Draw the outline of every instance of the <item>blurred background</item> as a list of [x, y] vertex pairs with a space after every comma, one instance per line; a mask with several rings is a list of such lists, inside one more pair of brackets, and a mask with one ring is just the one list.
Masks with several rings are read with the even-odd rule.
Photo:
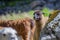
[[[25, 13], [28, 13], [28, 15], [31, 17], [34, 11], [34, 10], [44, 10], [44, 11], [47, 10], [47, 11], [50, 11], [50, 10], [59, 10], [60, 9], [60, 5], [59, 5], [60, 4], [60, 0], [0, 0], [0, 15], [1, 15], [1, 18], [0, 19], [2, 18], [5, 19], [5, 18], [8, 18], [6, 17], [8, 14], [11, 14], [9, 16], [13, 16], [14, 15], [17, 16], [17, 17], [14, 18], [18, 18], [18, 14], [20, 17], [27, 16], [27, 14], [26, 15], [23, 15], [23, 13], [25, 14]], [[10, 19], [14, 19], [12, 17], [10, 17]], [[21, 16], [21, 13], [23, 16]], [[5, 16], [5, 15], [7, 15]], [[17, 15], [16, 15], [17, 14]], [[20, 15], [19, 14], [20, 14]], [[5, 17], [5, 18], [4, 17]]]

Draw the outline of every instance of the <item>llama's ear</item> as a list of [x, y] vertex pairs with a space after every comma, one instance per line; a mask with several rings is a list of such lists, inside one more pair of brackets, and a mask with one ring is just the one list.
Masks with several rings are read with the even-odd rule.
[[49, 16], [50, 17], [52, 14], [49, 15]]

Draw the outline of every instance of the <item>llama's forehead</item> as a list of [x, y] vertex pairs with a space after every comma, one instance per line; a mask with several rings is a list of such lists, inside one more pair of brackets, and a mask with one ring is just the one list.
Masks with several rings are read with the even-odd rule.
[[42, 12], [40, 11], [35, 11], [34, 14], [40, 14], [41, 16]]
[[4, 28], [2, 33], [8, 34], [9, 33], [13, 34], [17, 33], [16, 30], [15, 30], [11, 28]]

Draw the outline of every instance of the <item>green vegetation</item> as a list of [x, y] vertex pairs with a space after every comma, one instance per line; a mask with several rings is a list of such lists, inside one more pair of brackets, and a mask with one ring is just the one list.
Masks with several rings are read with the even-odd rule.
[[42, 11], [44, 14], [44, 16], [49, 16], [50, 14], [50, 10], [48, 8], [44, 7]]
[[32, 10], [28, 12], [28, 14], [32, 19], [34, 11]]
[[31, 18], [33, 17], [33, 12], [35, 11], [30, 11], [28, 12], [20, 13], [16, 14], [14, 13], [3, 15], [0, 16], [0, 19], [5, 20], [15, 20], [16, 19], [28, 17]]

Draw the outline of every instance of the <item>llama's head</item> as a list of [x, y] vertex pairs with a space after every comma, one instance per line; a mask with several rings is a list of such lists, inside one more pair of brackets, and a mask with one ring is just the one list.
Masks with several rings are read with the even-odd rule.
[[41, 12], [38, 10], [36, 10], [33, 15], [34, 15], [34, 19], [37, 20], [41, 20], [42, 18], [42, 12]]
[[6, 27], [1, 30], [0, 31], [0, 40], [18, 40], [18, 38], [16, 34], [17, 34], [16, 30], [13, 29], [9, 27], [8, 28]]

